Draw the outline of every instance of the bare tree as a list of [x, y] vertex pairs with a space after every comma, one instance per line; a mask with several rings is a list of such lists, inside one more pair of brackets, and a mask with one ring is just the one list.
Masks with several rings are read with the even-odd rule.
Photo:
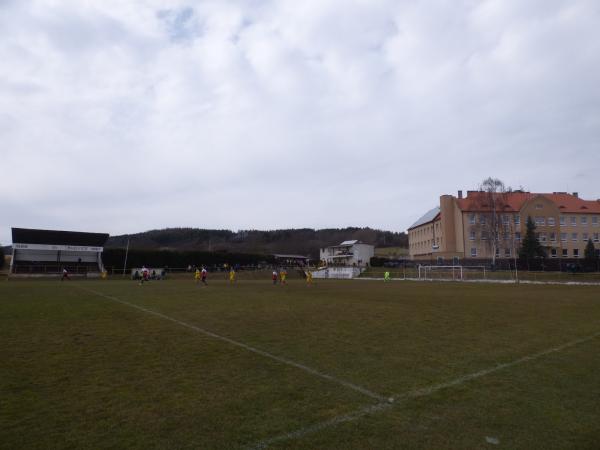
[[478, 232], [481, 241], [489, 250], [492, 256], [492, 263], [495, 267], [498, 249], [500, 248], [501, 241], [510, 241], [513, 255], [516, 250], [515, 245], [514, 220], [512, 216], [512, 211], [508, 201], [512, 189], [504, 184], [501, 180], [489, 177], [480, 184], [476, 199], [476, 204], [479, 216], [476, 221], [473, 231]]

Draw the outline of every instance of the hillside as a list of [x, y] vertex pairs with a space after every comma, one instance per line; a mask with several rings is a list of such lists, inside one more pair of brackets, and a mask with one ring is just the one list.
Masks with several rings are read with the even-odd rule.
[[265, 231], [255, 230], [244, 230], [236, 232], [228, 230], [214, 230], [191, 228], [171, 228], [160, 230], [153, 230], [129, 235], [111, 236], [106, 244], [107, 248], [125, 247], [129, 237], [131, 248], [148, 249], [222, 251], [245, 253], [270, 254], [276, 253], [297, 254], [318, 257], [319, 248], [336, 244], [345, 240], [356, 239], [372, 244], [378, 247], [407, 247], [407, 234], [388, 231], [352, 227], [341, 229], [292, 229]]

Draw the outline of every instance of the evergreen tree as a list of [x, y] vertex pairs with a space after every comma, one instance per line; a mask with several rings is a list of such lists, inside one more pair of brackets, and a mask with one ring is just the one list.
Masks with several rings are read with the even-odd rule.
[[542, 258], [546, 256], [545, 250], [536, 237], [535, 232], [536, 228], [535, 224], [530, 216], [528, 216], [526, 227], [526, 232], [524, 238], [523, 238], [521, 247], [519, 251], [519, 258], [528, 261], [535, 258], [540, 257]]
[[595, 247], [591, 239], [589, 239], [586, 246], [584, 251], [584, 255], [585, 265], [587, 269], [592, 270], [596, 270], [597, 268], [598, 258]]

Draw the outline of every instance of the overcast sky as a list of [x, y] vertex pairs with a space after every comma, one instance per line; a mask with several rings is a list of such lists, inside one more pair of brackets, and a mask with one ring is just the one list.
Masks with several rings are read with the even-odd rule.
[[0, 243], [10, 243], [10, 226], [124, 233], [179, 226], [228, 229], [366, 226], [401, 231], [439, 202], [439, 195], [474, 188], [489, 175], [536, 192], [577, 191], [587, 199], [600, 198], [600, 4], [599, 0], [388, 1], [384, 0], [170, 1], [52, 1], [0, 0]]

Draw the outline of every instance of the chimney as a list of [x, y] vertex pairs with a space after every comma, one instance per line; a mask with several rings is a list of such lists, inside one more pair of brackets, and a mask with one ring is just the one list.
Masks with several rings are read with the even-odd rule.
[[573, 196], [578, 198], [578, 192], [573, 192], [572, 196], [573, 194]]
[[464, 191], [460, 190], [458, 192], [458, 199], [462, 199], [463, 197], [463, 192]]

